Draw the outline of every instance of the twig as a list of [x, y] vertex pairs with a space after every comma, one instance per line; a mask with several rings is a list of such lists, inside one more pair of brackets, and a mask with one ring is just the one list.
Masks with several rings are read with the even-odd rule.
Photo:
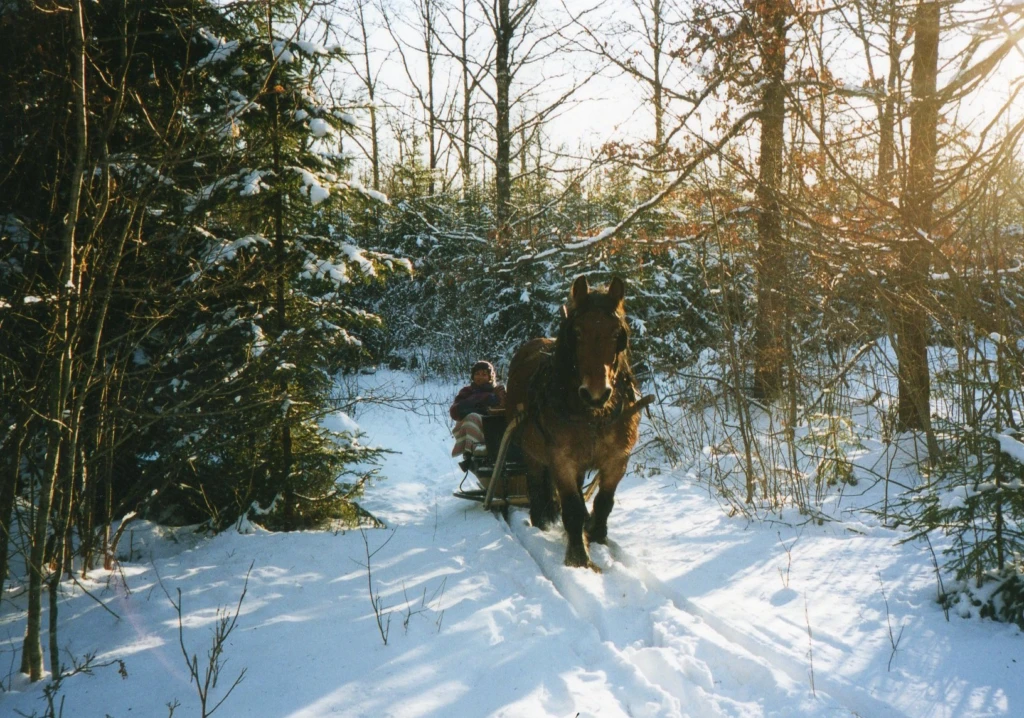
[[[184, 635], [181, 588], [177, 589], [178, 601], [176, 603], [164, 589], [177, 614], [178, 622], [179, 645], [186, 662], [190, 675], [190, 682], [195, 682], [197, 694], [200, 700], [201, 714], [202, 718], [208, 718], [224, 703], [234, 690], [243, 680], [247, 672], [247, 668], [243, 668], [222, 697], [212, 708], [208, 708], [210, 690], [216, 687], [220, 671], [226, 663], [222, 656], [227, 639], [236, 626], [242, 605], [247, 592], [248, 581], [254, 564], [254, 560], [250, 565], [233, 615], [221, 615], [215, 627], [213, 639], [204, 673], [200, 676], [198, 657], [195, 653], [190, 655], [184, 641]], [[174, 709], [169, 707], [172, 714]]]
[[82, 585], [76, 577], [72, 573], [71, 577], [74, 582], [86, 595], [92, 599], [117, 620], [120, 621], [121, 617], [102, 601]]
[[372, 553], [369, 548], [369, 544], [365, 529], [360, 529], [366, 552], [366, 562], [364, 566], [366, 570], [369, 595], [378, 627], [383, 643], [387, 646], [390, 624], [390, 611], [386, 610], [379, 594], [375, 594], [373, 589], [371, 561], [372, 557], [389, 543], [395, 533], [394, 528], [386, 540]]
[[787, 565], [784, 573], [782, 567], [778, 568], [779, 574], [785, 588], [789, 588], [789, 581], [792, 558], [791, 553], [792, 548], [799, 539], [799, 537], [794, 540], [793, 544], [787, 546], [784, 542], [781, 536], [781, 532], [777, 532], [780, 541], [786, 553], [787, 559]]
[[805, 611], [805, 616], [808, 638], [809, 675], [810, 679], [810, 686], [812, 691], [812, 695], [816, 696], [813, 661], [813, 639], [811, 627], [809, 619], [809, 612], [806, 595], [804, 595]]
[[923, 536], [930, 552], [937, 581], [937, 600], [942, 607], [946, 621], [949, 622], [949, 614], [948, 603], [943, 600], [946, 594], [942, 580], [940, 568], [932, 545], [928, 534], [924, 532]]
[[888, 662], [887, 671], [891, 672], [891, 665], [897, 652], [899, 644], [901, 640], [905, 626], [902, 623], [898, 636], [894, 636], [891, 620], [891, 616], [888, 601], [884, 589], [884, 585], [880, 571], [878, 573], [880, 588], [885, 606], [888, 630], [892, 651]]

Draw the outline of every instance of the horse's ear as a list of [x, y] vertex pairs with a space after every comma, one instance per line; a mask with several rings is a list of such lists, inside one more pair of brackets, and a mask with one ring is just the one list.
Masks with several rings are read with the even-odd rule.
[[608, 292], [608, 296], [618, 309], [621, 309], [624, 301], [625, 289], [625, 283], [620, 277], [614, 277], [609, 284]]
[[576, 307], [580, 306], [587, 298], [589, 290], [589, 285], [585, 275], [580, 275], [573, 283], [570, 294], [570, 300], [571, 306]]

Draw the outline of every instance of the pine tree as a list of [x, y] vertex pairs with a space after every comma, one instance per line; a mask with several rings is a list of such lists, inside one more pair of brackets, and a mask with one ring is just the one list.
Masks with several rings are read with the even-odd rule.
[[324, 92], [323, 73], [341, 54], [303, 38], [313, 19], [308, 3], [274, 3], [234, 8], [223, 37], [208, 29], [199, 31], [209, 44], [208, 54], [197, 62], [196, 71], [208, 75], [210, 92], [193, 111], [202, 139], [219, 138], [215, 152], [206, 152], [178, 210], [191, 229], [182, 242], [196, 269], [181, 283], [180, 292], [203, 297], [191, 311], [180, 314], [181, 330], [165, 333], [180, 339], [171, 349], [156, 404], [195, 406], [193, 411], [176, 413], [176, 444], [160, 456], [154, 471], [175, 473], [177, 484], [218, 529], [252, 509], [272, 512], [262, 520], [275, 528], [315, 524], [349, 507], [336, 481], [346, 464], [369, 461], [376, 454], [349, 433], [328, 431], [319, 422], [329, 410], [334, 373], [357, 364], [364, 353], [357, 332], [380, 321], [353, 303], [353, 288], [409, 266], [388, 256], [360, 249], [346, 233], [348, 207], [385, 199], [347, 179], [341, 143], [354, 122], [349, 112]]

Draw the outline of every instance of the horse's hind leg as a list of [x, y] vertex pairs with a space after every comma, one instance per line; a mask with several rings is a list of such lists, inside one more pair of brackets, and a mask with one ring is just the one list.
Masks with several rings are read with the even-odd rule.
[[527, 484], [530, 506], [531, 525], [545, 531], [554, 520], [557, 510], [557, 504], [551, 479], [547, 467], [527, 460]]

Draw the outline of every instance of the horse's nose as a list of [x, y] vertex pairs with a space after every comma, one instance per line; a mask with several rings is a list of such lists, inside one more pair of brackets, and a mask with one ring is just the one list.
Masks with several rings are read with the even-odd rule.
[[596, 406], [601, 406], [608, 402], [611, 396], [612, 392], [611, 388], [605, 388], [601, 395], [596, 397], [594, 395], [586, 385], [579, 386], [578, 392], [581, 399], [586, 403]]

